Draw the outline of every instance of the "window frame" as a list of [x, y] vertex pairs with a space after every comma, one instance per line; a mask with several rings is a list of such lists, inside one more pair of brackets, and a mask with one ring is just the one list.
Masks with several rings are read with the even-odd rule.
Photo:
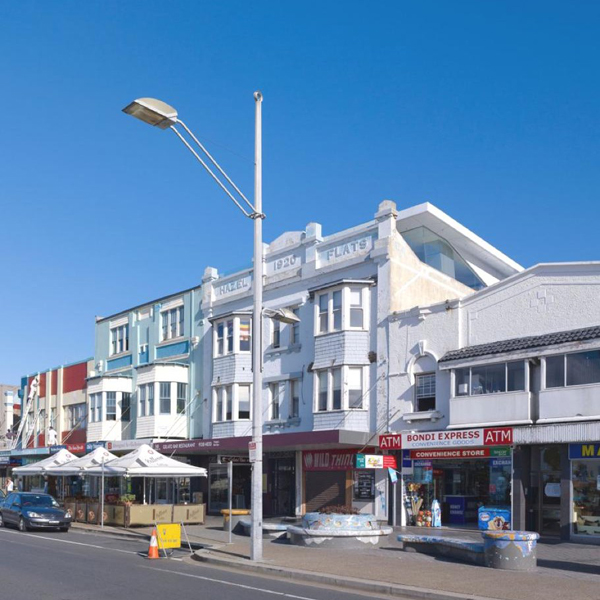
[[[252, 325], [250, 316], [231, 315], [224, 317], [213, 323], [213, 357], [216, 358], [241, 353], [250, 353], [252, 348]], [[245, 326], [242, 334], [242, 325], [248, 323], [247, 332]], [[242, 349], [242, 345], [248, 345], [248, 349]]]
[[110, 328], [110, 356], [122, 354], [129, 351], [130, 346], [129, 341], [129, 323], [126, 323]]
[[[463, 367], [456, 367], [452, 369], [452, 383], [451, 398], [477, 397], [496, 395], [500, 394], [529, 393], [529, 373], [528, 360], [524, 358], [522, 359], [475, 364]], [[504, 379], [504, 389], [500, 391], [473, 393], [473, 380], [472, 373], [473, 369], [483, 369], [500, 366], [503, 365]], [[509, 378], [508, 373], [508, 364], [523, 363], [523, 389], [508, 389]], [[458, 385], [456, 375], [457, 371], [467, 371], [467, 375], [468, 394], [458, 394]]]
[[106, 391], [106, 398], [105, 421], [117, 421], [117, 392], [113, 391]]
[[176, 413], [179, 415], [183, 415], [186, 413], [187, 399], [187, 394], [188, 384], [185, 382], [177, 382], [176, 393]]
[[[338, 367], [330, 367], [326, 369], [320, 369], [315, 371], [314, 384], [314, 398], [313, 413], [368, 410], [369, 406], [369, 400], [368, 395], [369, 387], [368, 382], [369, 374], [369, 370], [368, 366], [362, 365], [342, 365]], [[350, 369], [361, 369], [361, 407], [350, 407]], [[336, 408], [336, 375], [338, 372], [341, 384], [340, 393], [340, 407]], [[325, 392], [323, 388], [324, 381], [327, 381], [327, 391]], [[324, 398], [323, 393], [326, 393], [326, 402], [323, 402]]]
[[[172, 415], [172, 382], [160, 381], [159, 384], [159, 415]], [[168, 400], [169, 406], [169, 410], [167, 411], [163, 410], [163, 402], [167, 402]], [[169, 390], [168, 396], [163, 394], [163, 386]], [[165, 387], [168, 386], [168, 388]]]
[[161, 342], [177, 339], [184, 337], [185, 322], [184, 305], [182, 304], [175, 307], [165, 309], [160, 311], [161, 335]]
[[[429, 412], [437, 410], [437, 376], [435, 372], [415, 373], [414, 394], [414, 412]], [[431, 394], [419, 396], [419, 379], [427, 378], [433, 381], [433, 395]], [[433, 408], [421, 408], [420, 403], [421, 400], [430, 400], [433, 399]]]

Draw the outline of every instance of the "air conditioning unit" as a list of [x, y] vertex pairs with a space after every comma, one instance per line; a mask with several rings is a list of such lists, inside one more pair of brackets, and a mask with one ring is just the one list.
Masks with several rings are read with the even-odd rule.
[[458, 385], [458, 394], [459, 396], [464, 395], [468, 395], [469, 391], [469, 386], [467, 383], [463, 383]]

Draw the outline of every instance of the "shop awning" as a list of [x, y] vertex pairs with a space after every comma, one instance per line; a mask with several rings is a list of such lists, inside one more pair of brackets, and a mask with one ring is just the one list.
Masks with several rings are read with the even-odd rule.
[[98, 476], [103, 474], [106, 476], [145, 477], [170, 477], [177, 478], [188, 477], [207, 476], [206, 469], [190, 465], [168, 457], [152, 449], [149, 445], [145, 444], [132, 452], [105, 465], [104, 469], [98, 466], [88, 469], [86, 473]]
[[74, 476], [86, 474], [91, 469], [95, 467], [101, 467], [103, 462], [105, 466], [110, 462], [117, 459], [117, 456], [109, 452], [103, 448], [97, 448], [90, 453], [65, 464], [49, 467], [45, 473], [49, 475]]
[[62, 466], [77, 459], [77, 457], [66, 449], [61, 449], [55, 454], [38, 462], [13, 469], [13, 473], [21, 476], [47, 474], [52, 467], [57, 467]]

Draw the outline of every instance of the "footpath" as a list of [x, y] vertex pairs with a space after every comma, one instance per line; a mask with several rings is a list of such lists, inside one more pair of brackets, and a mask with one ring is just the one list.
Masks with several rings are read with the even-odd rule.
[[[283, 541], [264, 540], [263, 552], [264, 560], [258, 564], [249, 560], [250, 539], [236, 534], [232, 535], [232, 544], [228, 544], [228, 532], [222, 530], [222, 519], [209, 516], [205, 525], [186, 526], [186, 531], [193, 548], [193, 558], [213, 566], [294, 580], [299, 582], [333, 586], [374, 594], [388, 594], [398, 597], [434, 600], [490, 599], [505, 600], [600, 600], [600, 549], [598, 545], [580, 544], [542, 540], [538, 544], [538, 569], [534, 572], [526, 573], [497, 570], [413, 552], [401, 551], [395, 536], [401, 532], [422, 532], [422, 528], [399, 528], [378, 546], [361, 549], [329, 549], [297, 547]], [[106, 526], [102, 532], [139, 538], [141, 546], [147, 545], [152, 531], [151, 527], [126, 529]], [[442, 528], [438, 532], [444, 535], [472, 536], [477, 539], [479, 534]], [[73, 523], [74, 529], [101, 532], [100, 526]], [[186, 545], [186, 535], [182, 533], [182, 546]]]

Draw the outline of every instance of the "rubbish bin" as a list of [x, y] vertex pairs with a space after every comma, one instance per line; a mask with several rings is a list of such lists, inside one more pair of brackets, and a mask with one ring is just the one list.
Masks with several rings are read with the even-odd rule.
[[499, 531], [511, 529], [511, 513], [510, 508], [504, 507], [487, 507], [483, 506], [478, 509], [478, 528], [483, 531], [488, 530]]
[[523, 571], [530, 571], [535, 570], [537, 563], [537, 541], [540, 537], [538, 533], [523, 531], [482, 531], [484, 543], [484, 564], [488, 567], [506, 570]]
[[223, 516], [223, 530], [228, 532], [229, 528], [229, 520], [231, 517], [232, 523], [232, 531], [235, 532], [238, 525], [240, 521], [245, 519], [250, 514], [250, 510], [244, 509], [232, 509], [230, 514], [230, 509], [223, 509], [220, 511]]

